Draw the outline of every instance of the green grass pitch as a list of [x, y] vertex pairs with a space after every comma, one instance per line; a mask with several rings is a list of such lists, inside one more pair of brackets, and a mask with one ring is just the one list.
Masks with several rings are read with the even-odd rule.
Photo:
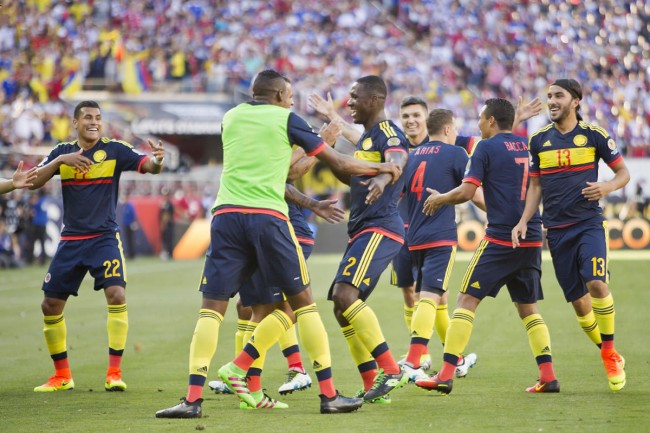
[[[42, 384], [53, 371], [42, 333], [40, 285], [46, 268], [0, 270], [0, 338], [2, 342], [0, 423], [2, 432], [188, 432], [192, 431], [331, 432], [455, 431], [460, 432], [647, 432], [650, 415], [650, 327], [647, 320], [650, 302], [647, 253], [632, 253], [614, 258], [610, 265], [617, 316], [617, 347], [627, 360], [627, 387], [619, 393], [609, 391], [599, 353], [579, 329], [571, 307], [564, 302], [548, 259], [544, 263], [544, 286], [546, 298], [539, 307], [550, 330], [555, 366], [562, 390], [560, 394], [528, 395], [522, 391], [536, 381], [537, 373], [524, 330], [505, 290], [495, 299], [487, 299], [479, 308], [468, 351], [478, 352], [478, 364], [465, 379], [455, 381], [453, 394], [446, 396], [427, 392], [410, 385], [394, 392], [392, 405], [366, 405], [355, 414], [319, 415], [318, 386], [281, 398], [291, 406], [288, 410], [240, 411], [235, 397], [212, 394], [206, 387], [203, 419], [194, 420], [164, 420], [153, 417], [156, 410], [176, 404], [186, 390], [188, 349], [201, 301], [196, 288], [203, 261], [163, 262], [153, 258], [139, 258], [128, 263], [129, 278], [128, 297], [130, 329], [123, 365], [124, 378], [129, 387], [126, 393], [107, 393], [102, 389], [107, 360], [106, 309], [103, 294], [93, 292], [90, 280], [85, 281], [78, 297], [70, 300], [66, 309], [69, 357], [77, 389], [48, 395], [31, 392], [34, 386]], [[314, 255], [309, 261], [314, 293], [330, 337], [335, 383], [340, 392], [349, 395], [358, 390], [361, 382], [325, 296], [336, 269], [338, 256]], [[368, 302], [378, 316], [393, 354], [398, 357], [406, 353], [409, 341], [403, 318], [401, 293], [384, 277]], [[233, 304], [226, 315], [209, 377], [213, 379], [219, 366], [233, 358], [236, 311]], [[262, 381], [272, 396], [278, 397], [277, 388], [284, 380], [285, 364], [277, 345], [270, 351]], [[469, 257], [465, 254], [456, 263], [451, 281], [450, 311]], [[435, 367], [440, 365], [441, 345], [434, 334], [430, 347]]]

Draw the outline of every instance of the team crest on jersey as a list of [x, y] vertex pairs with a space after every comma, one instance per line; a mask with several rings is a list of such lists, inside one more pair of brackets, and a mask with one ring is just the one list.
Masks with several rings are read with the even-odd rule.
[[401, 142], [399, 138], [397, 137], [392, 137], [388, 139], [387, 144], [389, 146], [398, 146]]
[[93, 155], [93, 159], [96, 163], [100, 163], [105, 160], [107, 155], [105, 151], [103, 150], [97, 150]]
[[544, 147], [548, 147], [552, 146], [552, 142], [551, 144], [550, 140], [548, 140], [541, 146]]
[[372, 140], [371, 138], [367, 138], [364, 140], [363, 141], [361, 146], [363, 150], [369, 150], [371, 149], [373, 145]]
[[614, 140], [610, 138], [607, 143], [607, 144], [609, 148], [613, 153], [615, 152], [617, 148]]
[[44, 281], [45, 283], [49, 283], [51, 279], [51, 274], [48, 272], [45, 276]]
[[573, 138], [573, 142], [576, 146], [580, 147], [583, 146], [587, 144], [587, 137], [584, 135], [579, 134], [581, 135], [577, 135]]

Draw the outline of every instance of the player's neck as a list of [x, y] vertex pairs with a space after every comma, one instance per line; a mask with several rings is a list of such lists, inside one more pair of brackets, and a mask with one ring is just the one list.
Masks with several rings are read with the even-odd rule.
[[364, 127], [365, 131], [369, 131], [373, 126], [383, 121], [387, 120], [385, 114], [382, 110], [381, 112], [370, 118], [364, 125]]
[[560, 133], [565, 134], [571, 131], [577, 126], [578, 122], [577, 118], [575, 117], [571, 117], [573, 118], [566, 118], [558, 122], [555, 122], [555, 127]]
[[422, 131], [420, 134], [414, 137], [407, 137], [412, 147], [414, 147], [418, 146], [423, 143], [428, 136], [427, 131]]
[[85, 151], [90, 149], [96, 145], [98, 143], [99, 139], [91, 142], [88, 142], [81, 139], [79, 139], [78, 142], [79, 147]]

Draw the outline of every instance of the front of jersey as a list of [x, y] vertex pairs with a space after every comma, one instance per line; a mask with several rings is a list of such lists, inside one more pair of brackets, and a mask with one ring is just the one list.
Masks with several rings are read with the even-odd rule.
[[[63, 164], [55, 174], [60, 174], [63, 199], [63, 222], [62, 239], [72, 239], [117, 232], [119, 228], [116, 218], [116, 206], [118, 198], [119, 179], [122, 172], [127, 171], [141, 171], [142, 166], [148, 157], [135, 149], [128, 143], [118, 140], [102, 137], [93, 147], [81, 153], [93, 162], [85, 173], [74, 167]], [[38, 166], [42, 167], [55, 160], [58, 156], [77, 152], [81, 149], [77, 140], [58, 144], [52, 151]]]
[[[387, 185], [382, 195], [372, 205], [367, 205], [365, 201], [368, 191], [368, 187], [360, 183], [372, 179], [372, 175], [363, 175], [361, 176], [351, 176], [350, 184], [351, 204], [348, 234], [351, 238], [365, 230], [379, 231], [392, 238], [401, 242], [403, 238], [404, 226], [397, 209], [397, 203], [403, 188], [403, 175], [396, 183]], [[386, 155], [391, 152], [407, 152], [409, 143], [403, 132], [390, 119], [378, 123], [364, 133], [357, 144], [354, 157], [361, 160], [380, 163], [386, 161]]]
[[[485, 239], [489, 241], [503, 245], [512, 246], [511, 235], [512, 229], [520, 220], [524, 207], [529, 178], [529, 153], [526, 139], [510, 133], [500, 133], [490, 138], [482, 140], [476, 145], [463, 181], [472, 183], [478, 186], [483, 186], [488, 222]], [[526, 240], [521, 242], [522, 246], [537, 246], [541, 244], [542, 235], [540, 214], [536, 212], [529, 222]]]
[[582, 194], [581, 190], [587, 186], [587, 182], [596, 182], [598, 178], [598, 163], [601, 159], [610, 166], [619, 162], [622, 158], [613, 140], [603, 128], [580, 121], [572, 131], [563, 134], [551, 124], [534, 133], [530, 139], [531, 168], [530, 175], [539, 177], [543, 196], [543, 221], [546, 228], [562, 227], [593, 218], [602, 218], [602, 210], [597, 201], [588, 201]]
[[424, 203], [429, 194], [425, 189], [432, 188], [441, 193], [446, 193], [461, 184], [468, 161], [468, 156], [464, 149], [437, 141], [433, 141], [418, 147], [409, 154], [409, 160], [404, 170], [404, 176], [406, 184], [405, 194], [402, 199], [407, 205], [410, 224], [407, 233], [406, 240], [410, 250], [414, 250], [453, 245], [457, 245], [457, 234], [454, 206], [444, 206], [439, 209], [431, 216], [427, 216], [422, 212]]

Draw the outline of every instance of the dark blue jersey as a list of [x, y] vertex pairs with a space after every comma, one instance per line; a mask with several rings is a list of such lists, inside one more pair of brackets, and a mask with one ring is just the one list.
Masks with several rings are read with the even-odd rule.
[[[506, 245], [511, 245], [511, 230], [520, 220], [524, 207], [529, 174], [529, 153], [526, 139], [510, 133], [499, 133], [493, 137], [481, 140], [476, 146], [472, 155], [463, 182], [470, 182], [478, 186], [483, 186], [487, 212], [488, 226], [486, 232], [486, 240]], [[540, 214], [536, 212], [529, 222], [526, 240], [521, 243], [522, 246], [540, 246], [542, 237]]]
[[[63, 223], [62, 238], [86, 237], [99, 234], [116, 232], [119, 228], [116, 219], [116, 206], [118, 198], [119, 179], [122, 172], [139, 170], [148, 157], [134, 149], [131, 145], [125, 142], [103, 137], [90, 149], [86, 150], [81, 154], [93, 162], [88, 172], [84, 173], [73, 167], [63, 164], [55, 174], [59, 174], [61, 179], [63, 202]], [[46, 158], [40, 163], [39, 167], [45, 166], [61, 155], [78, 152], [80, 148], [77, 141], [58, 144]]]
[[[363, 231], [370, 229], [381, 232], [394, 239], [402, 242], [404, 233], [403, 222], [399, 215], [397, 208], [397, 203], [403, 188], [403, 176], [395, 183], [386, 186], [380, 198], [371, 205], [366, 205], [365, 200], [368, 193], [368, 187], [359, 183], [371, 179], [371, 175], [351, 176], [350, 186], [351, 202], [350, 217], [348, 227], [348, 235], [352, 238]], [[363, 134], [357, 144], [354, 157], [361, 160], [373, 162], [385, 162], [387, 153], [398, 151], [407, 153], [408, 141], [403, 132], [391, 120], [384, 120], [375, 125]]]
[[[408, 206], [402, 194], [402, 198], [398, 201], [398, 211], [404, 223], [405, 230], [409, 224], [408, 210]], [[428, 142], [428, 137], [424, 137], [426, 138], [420, 143], [414, 146], [409, 140], [408, 145], [409, 156], [413, 150], [417, 149], [417, 147]], [[405, 188], [409, 187], [407, 183], [405, 183]]]
[[409, 154], [409, 159], [403, 174], [406, 184], [406, 192], [402, 200], [406, 202], [408, 206], [410, 224], [407, 233], [407, 244], [410, 250], [415, 250], [457, 244], [457, 235], [454, 206], [443, 206], [436, 211], [433, 216], [426, 216], [422, 211], [424, 202], [429, 195], [425, 188], [431, 188], [443, 193], [450, 191], [462, 183], [464, 172], [467, 166], [468, 156], [465, 149], [437, 141], [433, 141], [418, 147]]
[[477, 143], [480, 139], [480, 137], [470, 136], [457, 136], [455, 143], [456, 146], [461, 147], [465, 150], [468, 155], [471, 155], [474, 148]]
[[567, 226], [575, 223], [593, 218], [602, 218], [602, 210], [597, 201], [588, 201], [580, 191], [587, 186], [586, 182], [596, 182], [598, 178], [598, 163], [601, 159], [610, 166], [619, 162], [622, 158], [614, 141], [604, 129], [584, 122], [580, 122], [573, 130], [566, 134], [561, 133], [551, 124], [534, 133], [530, 140], [531, 167], [530, 176], [540, 176], [543, 199], [543, 222], [547, 228]]

